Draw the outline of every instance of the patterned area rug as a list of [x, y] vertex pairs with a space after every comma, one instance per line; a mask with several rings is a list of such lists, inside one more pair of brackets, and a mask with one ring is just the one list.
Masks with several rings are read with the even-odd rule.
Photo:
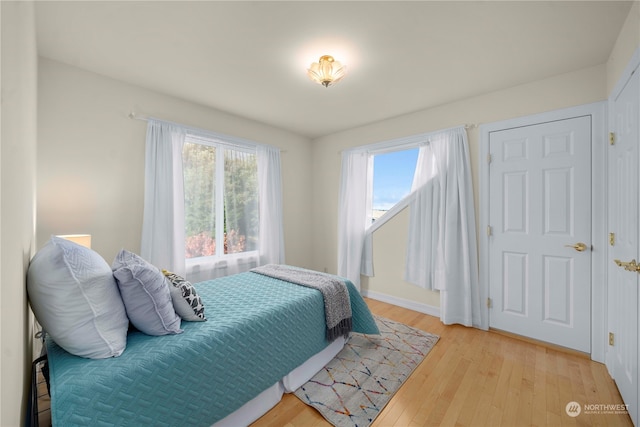
[[295, 391], [295, 395], [306, 404], [315, 408], [328, 421], [335, 426], [342, 427], [350, 426], [365, 427], [370, 425], [401, 386], [438, 341], [439, 337], [408, 326], [403, 324], [376, 316], [376, 322], [381, 332], [380, 336], [354, 333], [339, 354], [310, 380]]

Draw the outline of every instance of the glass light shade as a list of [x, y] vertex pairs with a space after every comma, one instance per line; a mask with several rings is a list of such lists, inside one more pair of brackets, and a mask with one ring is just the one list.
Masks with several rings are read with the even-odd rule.
[[307, 72], [310, 79], [326, 87], [334, 84], [340, 81], [346, 74], [346, 66], [344, 66], [339, 62], [334, 60], [333, 56], [325, 55], [320, 57], [318, 62], [313, 62]]
[[91, 235], [89, 234], [73, 234], [69, 235], [58, 235], [57, 237], [63, 238], [67, 240], [73, 241], [75, 243], [79, 244], [88, 248], [91, 248]]

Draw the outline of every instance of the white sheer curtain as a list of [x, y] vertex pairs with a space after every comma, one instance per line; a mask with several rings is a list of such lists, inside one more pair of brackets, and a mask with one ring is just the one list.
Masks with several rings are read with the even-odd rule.
[[280, 150], [266, 146], [259, 146], [257, 152], [259, 197], [259, 218], [260, 225], [259, 230], [259, 264], [280, 263], [285, 263], [283, 225], [282, 192]]
[[143, 223], [141, 247], [141, 256], [151, 263], [184, 276], [185, 272], [185, 238], [184, 215], [184, 199], [182, 157], [182, 153], [186, 132], [181, 128], [170, 123], [149, 119], [147, 125], [145, 164], [145, 185]]
[[372, 158], [366, 151], [351, 151], [343, 152], [342, 160], [341, 184], [339, 197], [338, 218], [338, 275], [348, 278], [356, 287], [360, 290], [360, 276], [361, 272], [373, 267], [362, 263], [365, 232], [371, 222], [372, 194]]
[[475, 216], [467, 136], [464, 128], [460, 127], [435, 134], [429, 138], [429, 143], [421, 148], [413, 184], [413, 199], [410, 203], [409, 236], [405, 280], [427, 289], [439, 290], [442, 323], [481, 327]]
[[435, 268], [438, 264], [437, 262], [438, 251], [432, 249], [439, 236], [439, 229], [440, 225], [438, 220], [440, 197], [440, 188], [439, 183], [435, 178], [438, 173], [438, 169], [433, 152], [432, 143], [427, 143], [420, 148], [412, 185], [412, 191], [409, 203], [410, 208], [409, 223], [409, 232], [407, 246], [407, 256], [404, 280], [429, 290], [440, 289], [433, 282]]
[[[231, 146], [240, 141], [238, 146], [256, 153], [258, 192], [258, 245], [252, 252], [231, 253], [235, 250], [231, 248], [226, 256], [214, 258], [200, 255], [186, 263], [185, 244], [185, 194], [183, 168], [183, 149], [186, 137], [196, 135], [202, 138], [212, 138], [220, 141], [222, 136], [154, 119], [148, 119], [146, 142], [145, 169], [145, 188], [141, 256], [158, 267], [173, 271], [192, 281], [200, 281], [248, 270], [258, 264], [284, 262], [284, 248], [280, 154], [278, 149], [223, 136], [231, 141]], [[227, 229], [251, 228], [246, 219], [240, 218], [228, 218]], [[233, 174], [233, 164], [240, 168], [247, 162], [242, 153], [234, 151], [229, 172]], [[237, 205], [233, 194], [226, 194], [226, 203]], [[242, 183], [228, 179], [228, 184], [242, 190]], [[229, 238], [228, 243], [233, 247], [233, 239]], [[256, 208], [246, 205], [244, 210]]]

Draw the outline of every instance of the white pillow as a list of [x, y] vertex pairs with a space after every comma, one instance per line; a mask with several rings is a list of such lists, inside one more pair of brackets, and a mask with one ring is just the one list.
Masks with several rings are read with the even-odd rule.
[[154, 266], [136, 254], [123, 249], [118, 254], [112, 264], [112, 270], [115, 277], [130, 321], [140, 331], [149, 335], [164, 335], [181, 333], [181, 320], [174, 309], [170, 293], [169, 284], [164, 275]]
[[31, 261], [27, 275], [27, 290], [32, 309], [39, 322], [55, 342], [69, 353], [86, 358], [98, 359], [119, 356], [124, 351], [129, 323], [119, 291], [109, 266], [103, 258], [93, 250], [64, 239], [53, 236], [36, 254]]

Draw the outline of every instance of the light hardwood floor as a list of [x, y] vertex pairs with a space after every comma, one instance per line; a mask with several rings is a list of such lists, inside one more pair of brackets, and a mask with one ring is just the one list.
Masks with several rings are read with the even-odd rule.
[[[585, 357], [495, 333], [459, 326], [444, 326], [437, 318], [367, 298], [367, 303], [373, 313], [441, 336], [440, 340], [392, 399], [374, 422], [372, 427], [395, 426], [593, 426], [633, 426], [627, 414], [583, 413], [574, 418], [567, 416], [565, 409], [567, 404], [574, 401], [582, 405], [622, 404], [622, 398], [603, 364], [593, 362]], [[291, 394], [287, 394], [279, 404], [253, 424], [254, 427], [301, 427], [330, 425], [313, 409], [304, 404]]]

